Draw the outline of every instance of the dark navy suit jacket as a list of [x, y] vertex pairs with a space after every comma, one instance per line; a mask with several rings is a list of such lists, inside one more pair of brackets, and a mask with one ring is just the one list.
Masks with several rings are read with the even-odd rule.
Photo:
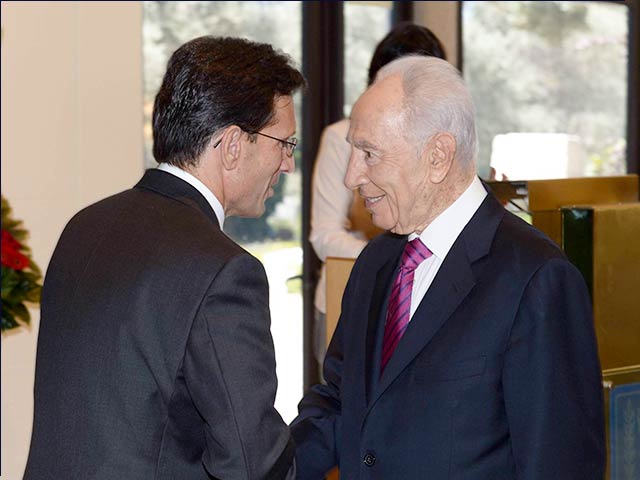
[[551, 240], [506, 210], [489, 194], [453, 245], [381, 377], [379, 371], [381, 341], [389, 291], [407, 238], [386, 233], [372, 241], [357, 259], [343, 297], [341, 318], [329, 347], [324, 366], [326, 385], [317, 385], [301, 400], [299, 417], [293, 423], [299, 479], [316, 480], [337, 463], [343, 479], [466, 479], [473, 480], [522, 479], [603, 479], [605, 462], [604, 417], [600, 370], [589, 295], [582, 276]]

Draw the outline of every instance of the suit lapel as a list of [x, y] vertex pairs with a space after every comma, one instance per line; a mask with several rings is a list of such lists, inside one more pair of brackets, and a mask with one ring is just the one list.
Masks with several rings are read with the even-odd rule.
[[[473, 263], [488, 253], [498, 225], [504, 214], [504, 210], [490, 192], [451, 248], [432, 283], [417, 309], [404, 335], [398, 345], [368, 402], [368, 411], [377, 400], [398, 376], [426, 346], [437, 332], [468, 295], [476, 283], [472, 267]], [[385, 309], [379, 312], [380, 323], [384, 323], [388, 291], [384, 303]], [[386, 279], [389, 283], [393, 280]]]
[[459, 245], [456, 249], [452, 248], [425, 296], [422, 300], [381, 377], [376, 394], [380, 395], [425, 346], [468, 294], [475, 284], [473, 274], [465, 252], [453, 251], [461, 249]]
[[142, 178], [135, 187], [149, 190], [174, 199], [181, 202], [195, 207], [208, 217], [210, 221], [219, 227], [219, 223], [214, 211], [209, 203], [199, 191], [187, 182], [165, 171], [154, 169], [150, 169], [145, 172]]
[[406, 237], [392, 237], [393, 242], [389, 248], [390, 253], [386, 261], [378, 271], [376, 277], [368, 315], [368, 322], [366, 331], [365, 354], [365, 377], [368, 381], [366, 385], [366, 398], [369, 399], [378, 382], [380, 363], [380, 356], [381, 340], [390, 292], [403, 249], [406, 243]]

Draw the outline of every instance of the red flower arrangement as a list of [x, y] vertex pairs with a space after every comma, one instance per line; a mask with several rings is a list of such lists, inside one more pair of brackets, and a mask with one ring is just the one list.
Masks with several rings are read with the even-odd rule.
[[29, 259], [19, 251], [22, 247], [18, 241], [13, 237], [9, 231], [2, 229], [1, 246], [1, 262], [2, 266], [6, 266], [15, 270], [23, 270], [29, 266]]
[[40, 299], [41, 288], [40, 281], [42, 277], [39, 269], [30, 257], [30, 251], [24, 242], [28, 234], [21, 226], [21, 222], [10, 218], [11, 210], [6, 199], [2, 196], [1, 200], [2, 206], [1, 253], [1, 281], [2, 309], [1, 330], [3, 331], [19, 327], [22, 324], [30, 324], [30, 314], [24, 302], [38, 303]]

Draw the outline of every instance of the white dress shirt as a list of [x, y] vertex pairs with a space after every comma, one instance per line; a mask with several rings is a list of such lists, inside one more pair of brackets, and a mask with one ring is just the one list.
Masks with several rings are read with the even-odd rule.
[[225, 218], [223, 206], [211, 190], [193, 175], [173, 165], [166, 163], [160, 163], [156, 169], [164, 171], [184, 180], [198, 190], [205, 198], [211, 206], [218, 220], [221, 229], [222, 231]]
[[413, 233], [409, 235], [409, 242], [419, 236], [421, 240], [429, 249], [434, 254], [421, 263], [415, 271], [412, 291], [410, 317], [411, 318], [422, 300], [455, 241], [477, 210], [485, 198], [487, 193], [477, 175], [462, 195], [433, 221], [420, 235]]

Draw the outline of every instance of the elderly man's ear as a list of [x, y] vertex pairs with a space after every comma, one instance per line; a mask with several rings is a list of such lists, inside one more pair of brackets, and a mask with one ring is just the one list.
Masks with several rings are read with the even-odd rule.
[[441, 183], [447, 176], [454, 160], [456, 151], [456, 140], [449, 132], [443, 132], [435, 135], [431, 138], [425, 147], [425, 151], [429, 165], [430, 179], [433, 183]]

